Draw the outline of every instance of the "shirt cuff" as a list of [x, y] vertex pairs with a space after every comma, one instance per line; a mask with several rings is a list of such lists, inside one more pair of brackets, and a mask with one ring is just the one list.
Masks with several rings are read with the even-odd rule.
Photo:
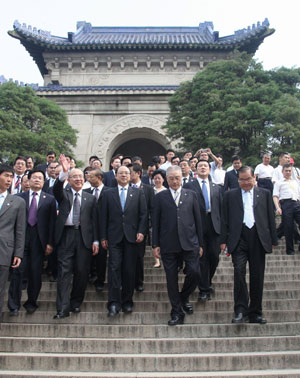
[[66, 172], [61, 171], [59, 174], [59, 181], [64, 182], [68, 177], [68, 173]]

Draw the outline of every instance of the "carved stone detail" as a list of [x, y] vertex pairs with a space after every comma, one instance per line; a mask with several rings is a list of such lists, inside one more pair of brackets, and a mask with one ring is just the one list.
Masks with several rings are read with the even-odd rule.
[[163, 131], [161, 127], [166, 123], [167, 116], [161, 117], [159, 118], [154, 116], [148, 115], [130, 115], [121, 118], [108, 127], [99, 138], [95, 141], [93, 149], [101, 159], [105, 159], [106, 153], [114, 139], [125, 131], [132, 129], [150, 129], [154, 130], [162, 137], [167, 141]]

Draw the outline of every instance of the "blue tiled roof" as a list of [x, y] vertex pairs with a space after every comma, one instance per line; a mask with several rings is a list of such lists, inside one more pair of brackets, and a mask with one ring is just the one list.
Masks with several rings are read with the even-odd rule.
[[219, 38], [219, 33], [214, 31], [213, 22], [206, 22], [202, 23], [197, 27], [94, 27], [88, 22], [77, 22], [77, 31], [74, 33], [68, 33], [68, 37], [65, 38], [52, 35], [49, 31], [45, 31], [22, 24], [17, 21], [14, 22], [15, 37], [17, 37], [38, 42], [43, 45], [46, 44], [48, 48], [53, 47], [77, 47], [86, 45], [103, 46], [122, 46], [135, 45], [139, 46], [143, 45], [152, 46], [166, 45], [171, 46], [181, 45], [196, 46], [209, 44], [218, 45], [234, 44], [241, 41], [258, 35], [267, 30], [269, 26], [269, 22], [266, 18], [262, 23], [258, 22], [257, 25], [236, 31], [233, 35]]
[[97, 51], [112, 50], [116, 51], [121, 50], [193, 50], [197, 51], [214, 50], [223, 50], [230, 51], [237, 49], [253, 54], [266, 37], [272, 34], [274, 30], [269, 28], [269, 22], [266, 18], [262, 23], [258, 22], [250, 27], [236, 31], [231, 35], [219, 37], [219, 32], [214, 31], [214, 27], [212, 22], [207, 22], [201, 23], [196, 27], [93, 27], [90, 23], [84, 22], [78, 22], [76, 32], [69, 32], [67, 37], [60, 37], [52, 35], [49, 31], [45, 31], [14, 21], [14, 30], [7, 32], [13, 37], [20, 41], [36, 62], [43, 76], [48, 72], [44, 62], [43, 53], [53, 51], [84, 51], [88, 50]]

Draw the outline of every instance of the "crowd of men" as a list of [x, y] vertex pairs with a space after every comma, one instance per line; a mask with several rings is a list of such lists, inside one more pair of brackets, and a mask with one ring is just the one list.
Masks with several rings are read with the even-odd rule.
[[[53, 319], [61, 319], [80, 312], [88, 282], [92, 282], [97, 292], [103, 292], [107, 274], [108, 297], [107, 302], [108, 317], [116, 317], [121, 311], [129, 315], [134, 309], [134, 291], [144, 291], [144, 258], [146, 245], [152, 246], [157, 268], [161, 258], [166, 275], [168, 293], [172, 309], [169, 325], [183, 324], [185, 315], [194, 313], [189, 298], [197, 287], [199, 291], [198, 301], [211, 301], [215, 290], [212, 282], [218, 265], [221, 252], [231, 255], [234, 268], [234, 323], [248, 322], [266, 324], [262, 309], [265, 257], [277, 243], [277, 238], [285, 235], [287, 255], [295, 254], [293, 240], [300, 241], [297, 225], [300, 225], [300, 200], [299, 173], [288, 153], [280, 154], [278, 167], [274, 169], [270, 164], [271, 156], [267, 153], [255, 170], [242, 164], [242, 159], [236, 155], [232, 157], [232, 166], [224, 171], [222, 155], [214, 155], [208, 147], [193, 153], [189, 151], [178, 157], [173, 150], [168, 150], [165, 156], [154, 156], [144, 172], [142, 158], [118, 155], [112, 158], [109, 172], [102, 172], [102, 161], [96, 156], [90, 156], [89, 165], [83, 170], [76, 168], [76, 162], [72, 157], [61, 154], [58, 159], [53, 151], [48, 151], [46, 164], [35, 166], [32, 157], [17, 156], [12, 167], [0, 164], [0, 322], [3, 307], [5, 287], [11, 270], [8, 294], [8, 308], [11, 316], [18, 316], [22, 300], [22, 289], [27, 286], [27, 298], [23, 306], [30, 315], [38, 309], [38, 298], [42, 283], [42, 274], [46, 258], [48, 275], [57, 282], [56, 313]], [[249, 294], [245, 278], [247, 262], [249, 266], [251, 290]], [[185, 276], [183, 286], [179, 291], [178, 274], [182, 269]], [[282, 216], [282, 223], [276, 231], [275, 214]]]

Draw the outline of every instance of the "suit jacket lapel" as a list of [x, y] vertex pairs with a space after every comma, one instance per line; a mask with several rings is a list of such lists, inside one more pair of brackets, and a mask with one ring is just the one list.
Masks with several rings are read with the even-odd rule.
[[11, 206], [14, 200], [14, 196], [8, 193], [2, 205], [2, 207], [0, 211], [0, 216], [1, 218]]
[[[180, 207], [185, 201], [188, 195], [188, 192], [183, 189], [181, 189], [181, 192], [178, 204], [178, 207]], [[175, 203], [174, 199], [173, 202]]]
[[118, 186], [117, 188], [116, 186], [114, 189], [113, 187], [113, 197], [120, 209], [122, 210], [120, 199]]
[[41, 190], [38, 206], [38, 211], [45, 200], [46, 198], [46, 194], [42, 191]]
[[259, 201], [259, 195], [258, 191], [259, 192], [257, 188], [255, 187], [254, 186], [253, 195], [253, 208], [254, 208], [258, 205]]
[[238, 204], [240, 207], [242, 211], [243, 214], [244, 212], [244, 210], [242, 196], [242, 191], [240, 188], [238, 192], [239, 193], [237, 197], [237, 200]]
[[125, 207], [124, 210], [125, 211], [129, 205], [130, 202], [135, 194], [134, 195], [134, 191], [132, 187], [128, 186], [128, 191], [125, 203]]

